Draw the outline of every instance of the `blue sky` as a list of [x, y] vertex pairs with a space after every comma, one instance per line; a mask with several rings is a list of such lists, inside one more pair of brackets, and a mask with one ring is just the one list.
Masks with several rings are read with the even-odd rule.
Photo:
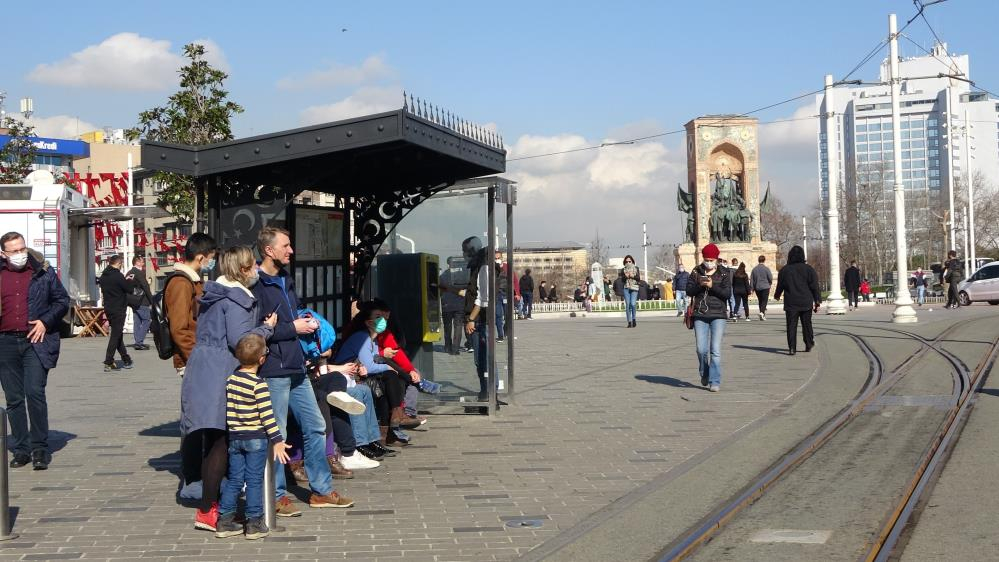
[[[821, 88], [824, 74], [844, 75], [887, 33], [887, 13], [897, 12], [902, 25], [916, 10], [907, 0], [843, 0], [835, 2], [786, 1], [648, 2], [205, 2], [48, 2], [43, 9], [6, 15], [25, 29], [41, 30], [0, 61], [0, 90], [8, 91], [7, 111], [16, 110], [18, 97], [33, 96], [38, 118], [53, 118], [48, 127], [64, 126], [71, 117], [96, 126], [130, 127], [139, 111], [163, 102], [174, 88], [152, 69], [169, 63], [187, 41], [210, 39], [231, 77], [228, 84], [233, 99], [247, 108], [234, 124], [238, 136], [294, 127], [309, 122], [399, 103], [403, 88], [476, 122], [495, 125], [515, 156], [676, 129], [698, 114], [739, 113]], [[510, 175], [521, 181], [520, 238], [591, 240], [596, 224], [612, 245], [634, 242], [633, 223], [650, 222], [659, 242], [676, 239], [675, 185], [684, 176], [680, 135], [641, 145], [603, 150], [578, 159], [558, 158], [509, 165]], [[797, 210], [805, 210], [816, 197], [814, 121], [761, 127], [762, 181], [775, 181], [775, 192]], [[971, 54], [971, 76], [993, 91], [999, 89], [999, 58], [993, 40], [999, 2], [951, 0], [926, 9], [927, 18], [954, 52]], [[117, 47], [134, 53], [149, 48], [154, 62], [116, 77], [125, 64], [106, 67], [85, 55], [107, 53], [94, 47], [120, 33], [136, 34]], [[814, 100], [805, 99], [758, 114], [763, 121], [813, 114]], [[928, 48], [933, 38], [920, 20], [905, 32]], [[882, 54], [857, 73], [873, 79]], [[556, 208], [571, 210], [562, 221], [544, 220]], [[902, 41], [902, 55], [917, 55], [911, 44]]]

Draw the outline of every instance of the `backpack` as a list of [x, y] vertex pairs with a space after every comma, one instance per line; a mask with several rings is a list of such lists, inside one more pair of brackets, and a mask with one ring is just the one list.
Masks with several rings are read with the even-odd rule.
[[624, 285], [624, 276], [620, 276], [615, 279], [613, 286], [613, 290], [615, 295], [619, 297], [623, 297]]
[[322, 316], [310, 309], [303, 308], [298, 311], [298, 318], [312, 318], [319, 322], [319, 328], [311, 334], [304, 334], [299, 336], [299, 341], [308, 362], [316, 360], [324, 353], [332, 348], [336, 340], [336, 333], [332, 325]]
[[159, 358], [163, 360], [170, 359], [175, 355], [176, 347], [172, 339], [164, 297], [166, 288], [174, 277], [188, 277], [179, 271], [169, 275], [164, 282], [163, 289], [153, 297], [147, 296], [151, 304], [150, 309], [150, 329]]

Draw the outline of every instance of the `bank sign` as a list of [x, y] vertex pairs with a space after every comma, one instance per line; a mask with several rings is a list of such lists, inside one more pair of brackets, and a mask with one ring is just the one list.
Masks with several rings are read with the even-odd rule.
[[[89, 156], [89, 146], [86, 142], [75, 140], [34, 137], [29, 137], [29, 139], [36, 148], [38, 154], [61, 155], [65, 155], [77, 157], [85, 157]], [[0, 148], [4, 147], [12, 138], [8, 135], [0, 135]]]

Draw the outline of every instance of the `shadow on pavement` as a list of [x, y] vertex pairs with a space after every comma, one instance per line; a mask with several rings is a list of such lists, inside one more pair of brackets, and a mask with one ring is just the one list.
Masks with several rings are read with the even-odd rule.
[[49, 443], [50, 451], [54, 453], [64, 448], [68, 443], [68, 442], [77, 437], [77, 435], [72, 433], [55, 430], [49, 430]]
[[989, 388], [984, 388], [980, 390], [979, 389], [979, 394], [985, 394], [991, 396], [999, 396], [999, 389]]
[[180, 420], [169, 422], [150, 427], [139, 431], [138, 435], [143, 436], [166, 437], [173, 437], [180, 438], [181, 436], [179, 426]]
[[707, 390], [707, 389], [689, 382], [677, 379], [672, 377], [660, 375], [646, 375], [640, 374], [635, 376], [636, 379], [655, 384], [661, 384], [678, 388], [692, 388], [700, 390]]
[[784, 348], [770, 347], [756, 346], [737, 344], [732, 345], [733, 348], [744, 349], [763, 352], [769, 353], [782, 354], [786, 354], [787, 350]]

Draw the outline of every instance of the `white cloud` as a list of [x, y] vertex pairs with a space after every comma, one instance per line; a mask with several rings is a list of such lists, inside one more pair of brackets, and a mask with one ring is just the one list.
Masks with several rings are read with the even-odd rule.
[[761, 189], [765, 189], [767, 180], [772, 182], [772, 193], [781, 199], [791, 211], [796, 213], [807, 212], [818, 199], [817, 122], [817, 110], [813, 103], [798, 108], [791, 116], [777, 119], [775, 123], [759, 125], [760, 149], [760, 175]]
[[[506, 176], [518, 182], [519, 198], [516, 214], [518, 238], [522, 240], [555, 240], [574, 239], [583, 243], [591, 241], [597, 229], [605, 242], [613, 246], [612, 255], [640, 252], [642, 222], [647, 222], [652, 244], [677, 242], [681, 231], [679, 213], [676, 209], [676, 186], [686, 175], [682, 142], [673, 148], [661, 142], [648, 141], [629, 145], [619, 145], [527, 160], [508, 162]], [[508, 158], [577, 149], [613, 142], [618, 138], [629, 138], [633, 132], [645, 133], [662, 131], [643, 121], [615, 130], [615, 137], [598, 140], [571, 133], [550, 136], [522, 135], [509, 149]]]
[[299, 90], [313, 88], [333, 88], [345, 86], [357, 86], [371, 83], [393, 77], [395, 73], [394, 69], [384, 61], [383, 57], [379, 55], [372, 55], [365, 59], [360, 65], [352, 66], [333, 62], [327, 68], [310, 72], [302, 76], [291, 76], [280, 79], [277, 83], [278, 89], [291, 90]]
[[204, 59], [213, 67], [226, 73], [230, 72], [231, 68], [226, 57], [224, 52], [221, 48], [213, 39], [203, 38], [189, 42], [202, 45], [205, 49]]
[[365, 87], [359, 89], [349, 96], [337, 102], [325, 105], [310, 106], [300, 113], [300, 120], [304, 125], [322, 123], [402, 108], [402, 89], [395, 87]]
[[[26, 76], [30, 80], [39, 83], [71, 87], [83, 87], [110, 90], [143, 91], [163, 89], [177, 84], [177, 72], [186, 61], [181, 55], [172, 51], [170, 41], [153, 39], [130, 32], [122, 32], [109, 37], [98, 44], [89, 46], [57, 62], [39, 64]], [[225, 71], [229, 66], [223, 52], [215, 42], [209, 39], [197, 40], [206, 47], [206, 59], [215, 66]]]
[[71, 139], [76, 137], [81, 134], [99, 129], [96, 125], [72, 116], [60, 115], [48, 117], [41, 117], [33, 116], [27, 123], [34, 127], [36, 136], [56, 138]]

